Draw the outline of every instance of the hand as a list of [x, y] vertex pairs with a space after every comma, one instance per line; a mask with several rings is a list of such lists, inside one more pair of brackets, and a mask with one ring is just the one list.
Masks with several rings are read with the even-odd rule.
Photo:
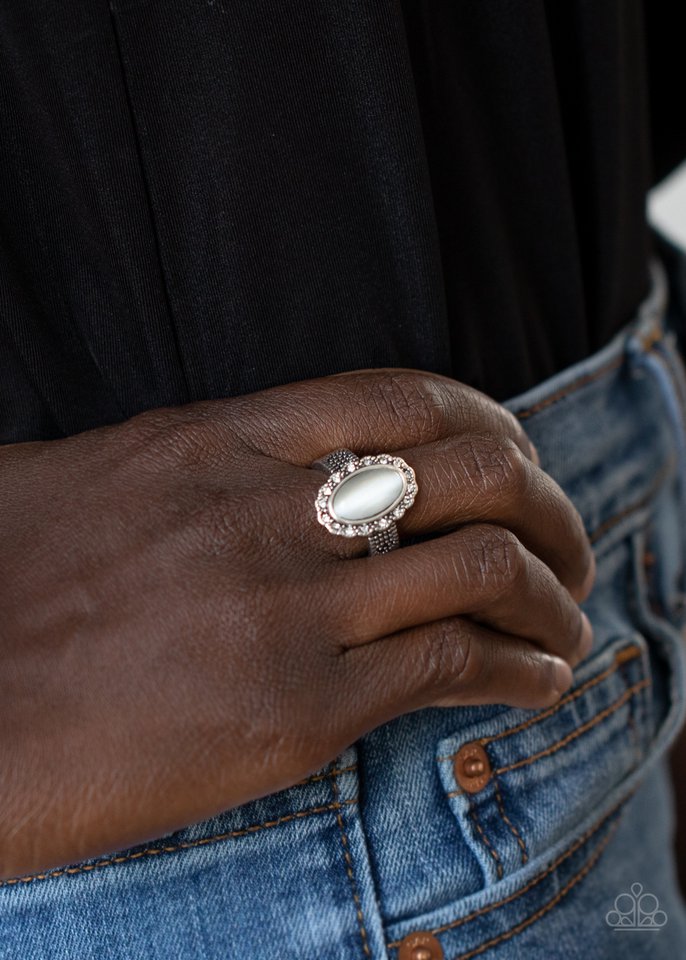
[[[592, 637], [576, 603], [587, 596], [593, 579], [592, 553], [577, 512], [553, 480], [532, 462], [532, 447], [515, 417], [486, 396], [455, 381], [417, 371], [376, 369], [297, 383], [242, 397], [147, 412], [127, 422], [56, 441], [0, 447], [0, 755], [0, 876], [5, 878], [69, 863], [148, 840], [292, 784], [331, 760], [362, 734], [397, 715], [428, 706], [500, 702], [525, 707], [547, 707], [571, 683], [571, 666], [587, 652]], [[415, 469], [420, 493], [399, 526], [402, 534], [443, 534], [385, 555], [366, 557], [366, 539], [331, 536], [316, 520], [313, 500], [325, 476], [307, 465], [340, 446], [359, 454], [397, 451]]]

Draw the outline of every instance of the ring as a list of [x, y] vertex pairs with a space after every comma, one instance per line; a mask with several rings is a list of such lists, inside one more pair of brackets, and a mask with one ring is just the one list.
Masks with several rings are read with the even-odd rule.
[[319, 489], [315, 502], [318, 520], [331, 533], [347, 537], [369, 536], [369, 554], [386, 553], [400, 546], [396, 523], [413, 504], [418, 489], [414, 471], [402, 458], [387, 454], [359, 457], [350, 450], [342, 449], [333, 452], [313, 462], [312, 467], [330, 472], [329, 478]]

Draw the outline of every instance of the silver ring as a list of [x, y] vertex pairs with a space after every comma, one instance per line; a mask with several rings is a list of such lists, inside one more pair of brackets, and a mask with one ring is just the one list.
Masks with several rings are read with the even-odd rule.
[[369, 554], [386, 553], [400, 546], [396, 523], [413, 504], [418, 489], [414, 471], [402, 458], [387, 454], [359, 457], [350, 450], [342, 448], [314, 461], [311, 467], [329, 472], [329, 478], [319, 489], [315, 502], [318, 521], [332, 534], [349, 537], [369, 536]]

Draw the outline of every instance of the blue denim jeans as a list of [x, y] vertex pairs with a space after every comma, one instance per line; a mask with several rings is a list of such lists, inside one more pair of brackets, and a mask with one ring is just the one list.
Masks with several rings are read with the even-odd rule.
[[656, 264], [653, 291], [635, 318], [605, 349], [509, 402], [538, 448], [543, 465], [577, 504], [595, 548], [598, 570], [594, 591], [584, 606], [596, 630], [593, 650], [575, 672], [575, 684], [552, 708], [532, 711], [501, 706], [427, 709], [406, 714], [363, 737], [326, 767], [303, 782], [146, 844], [58, 869], [0, 882], [0, 959], [5, 960], [171, 960], [175, 958], [269, 960], [463, 960], [484, 956], [499, 958], [674, 958], [686, 949], [686, 911], [677, 890], [671, 852], [673, 809], [664, 753], [681, 725], [684, 709], [684, 659], [681, 631], [686, 621], [686, 377], [664, 309], [664, 277]]

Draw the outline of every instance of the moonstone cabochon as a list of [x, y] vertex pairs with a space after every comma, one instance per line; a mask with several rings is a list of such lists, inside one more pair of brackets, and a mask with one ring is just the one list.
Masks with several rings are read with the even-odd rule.
[[[387, 453], [356, 458], [330, 474], [329, 479], [319, 489], [315, 502], [318, 520], [331, 533], [348, 537], [363, 535], [367, 536], [388, 529], [413, 503], [418, 490], [414, 470], [401, 458]], [[348, 485], [356, 473], [367, 473], [367, 468], [385, 468], [375, 475], [366, 477], [349, 488], [342, 500], [337, 499], [339, 489]], [[381, 507], [381, 512], [370, 512]]]
[[405, 491], [406, 482], [403, 473], [397, 467], [379, 464], [373, 464], [350, 473], [344, 477], [333, 493], [330, 505], [330, 513], [333, 518], [343, 522], [368, 523], [395, 507], [401, 500]]

